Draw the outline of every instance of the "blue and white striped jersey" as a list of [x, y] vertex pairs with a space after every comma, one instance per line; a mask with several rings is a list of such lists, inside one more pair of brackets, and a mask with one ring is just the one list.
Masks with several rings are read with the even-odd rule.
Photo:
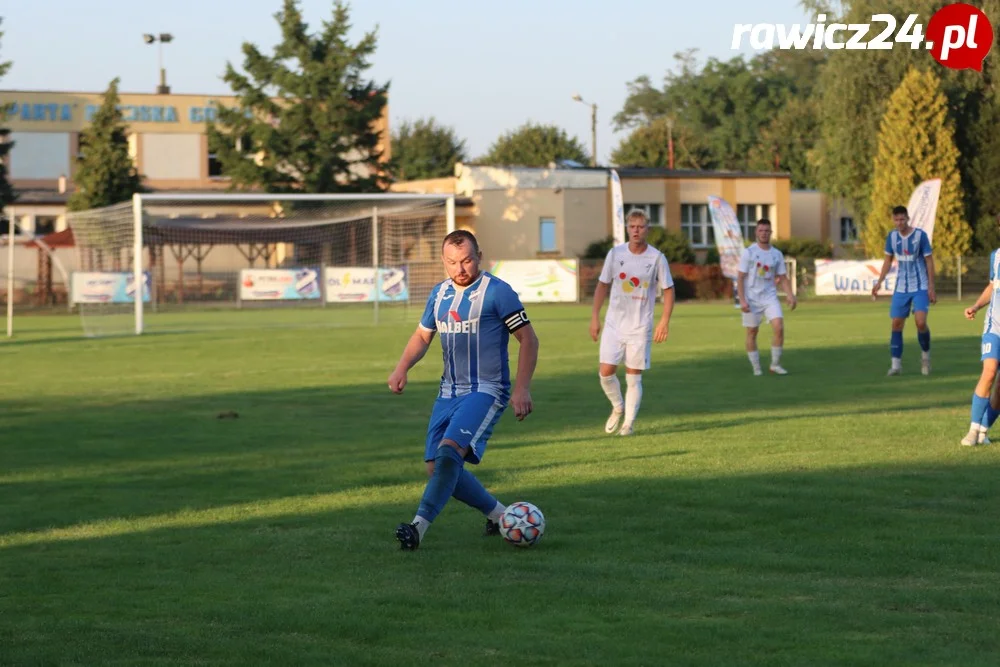
[[1000, 335], [1000, 265], [1000, 248], [992, 252], [990, 256], [990, 264], [989, 277], [992, 288], [992, 295], [986, 311], [983, 334], [995, 334]]
[[922, 229], [914, 228], [905, 237], [896, 230], [892, 230], [887, 237], [885, 248], [886, 255], [894, 256], [897, 262], [897, 272], [894, 292], [899, 293], [911, 293], [928, 290], [929, 285], [926, 258], [932, 254], [931, 246], [927, 235]]
[[487, 393], [505, 402], [509, 399], [510, 385], [508, 346], [510, 334], [529, 323], [528, 319], [518, 295], [509, 284], [486, 272], [482, 272], [475, 282], [464, 288], [458, 287], [450, 279], [436, 285], [431, 291], [419, 325], [426, 330], [438, 332], [441, 340], [444, 368], [438, 397], [451, 398], [475, 392]]

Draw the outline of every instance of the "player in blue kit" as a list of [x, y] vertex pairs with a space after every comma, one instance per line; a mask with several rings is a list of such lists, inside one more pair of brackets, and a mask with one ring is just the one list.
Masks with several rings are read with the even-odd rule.
[[872, 299], [876, 297], [882, 282], [888, 273], [894, 258], [897, 262], [897, 275], [890, 310], [892, 320], [890, 345], [891, 357], [891, 366], [887, 374], [891, 376], [902, 374], [903, 328], [912, 308], [918, 333], [918, 341], [922, 351], [921, 370], [923, 375], [930, 375], [930, 333], [927, 323], [929, 305], [936, 302], [934, 262], [929, 238], [923, 230], [909, 226], [909, 217], [906, 207], [896, 206], [891, 212], [896, 229], [888, 234], [885, 247], [885, 257], [880, 275], [872, 289]]
[[[491, 433], [509, 401], [519, 422], [533, 411], [530, 384], [537, 361], [539, 342], [517, 295], [510, 285], [480, 269], [481, 253], [475, 236], [461, 229], [446, 235], [442, 247], [442, 256], [448, 279], [432, 288], [423, 316], [388, 381], [389, 387], [397, 395], [405, 389], [408, 371], [424, 356], [436, 332], [441, 336], [444, 370], [428, 427], [424, 457], [430, 477], [413, 521], [398, 525], [395, 535], [403, 550], [417, 549], [426, 531], [452, 496], [487, 515], [486, 534], [499, 534], [497, 522], [505, 509], [464, 465], [481, 463]], [[521, 346], [513, 392], [509, 372], [508, 343], [512, 334]]]
[[961, 441], [961, 445], [970, 446], [989, 444], [987, 432], [1000, 413], [997, 409], [997, 388], [996, 381], [998, 366], [1000, 362], [1000, 250], [994, 250], [990, 256], [989, 282], [973, 306], [965, 310], [965, 317], [973, 321], [977, 312], [983, 308], [987, 309], [981, 341], [981, 351], [982, 371], [972, 398], [970, 430]]

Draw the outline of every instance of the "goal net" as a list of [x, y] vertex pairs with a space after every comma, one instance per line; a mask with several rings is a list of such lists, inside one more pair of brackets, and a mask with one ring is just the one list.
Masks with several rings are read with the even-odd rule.
[[71, 213], [67, 216], [76, 244], [77, 268], [71, 278], [71, 298], [79, 310], [85, 335], [91, 336], [243, 326], [325, 326], [375, 323], [405, 317], [411, 304], [421, 308], [432, 286], [443, 278], [438, 249], [443, 236], [454, 228], [454, 198], [447, 195], [378, 194], [368, 195], [154, 194], [136, 195], [133, 201], [104, 208]]

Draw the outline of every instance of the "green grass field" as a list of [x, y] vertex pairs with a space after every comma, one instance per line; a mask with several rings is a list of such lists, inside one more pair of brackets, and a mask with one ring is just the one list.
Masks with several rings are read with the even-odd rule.
[[913, 323], [907, 329], [903, 377], [888, 378], [888, 316], [885, 303], [805, 303], [787, 317], [786, 377], [753, 377], [743, 351], [739, 316], [730, 305], [678, 305], [667, 344], [656, 346], [635, 437], [615, 438], [602, 434], [608, 406], [597, 381], [597, 347], [587, 336], [589, 307], [528, 307], [542, 344], [533, 391], [536, 412], [520, 424], [508, 412], [498, 425], [478, 475], [503, 501], [530, 500], [545, 511], [548, 531], [539, 546], [523, 551], [481, 534], [483, 517], [456, 501], [449, 504], [417, 552], [400, 552], [392, 534], [397, 522], [411, 519], [424, 486], [423, 436], [441, 365], [437, 346], [412, 373], [404, 396], [391, 395], [384, 384], [414, 324], [395, 321], [380, 327], [314, 327], [322, 313], [205, 313], [175, 317], [181, 333], [107, 339], [81, 339], [78, 318], [21, 317], [13, 340], [0, 345], [0, 664], [451, 665], [996, 665], [1000, 643], [1000, 541], [997, 537], [1000, 460], [997, 447], [961, 448], [978, 361], [980, 322], [966, 323], [956, 301], [933, 308], [934, 374], [922, 378]]

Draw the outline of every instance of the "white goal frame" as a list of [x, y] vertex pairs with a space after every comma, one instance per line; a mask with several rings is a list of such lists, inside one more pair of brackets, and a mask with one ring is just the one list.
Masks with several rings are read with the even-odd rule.
[[[137, 193], [133, 195], [132, 202], [134, 233], [133, 260], [133, 276], [136, 283], [134, 308], [135, 316], [135, 335], [141, 335], [144, 330], [144, 310], [142, 282], [143, 268], [143, 211], [146, 202], [165, 202], [182, 200], [186, 202], [219, 202], [232, 201], [249, 202], [288, 201], [335, 201], [372, 202], [374, 268], [378, 269], [378, 203], [393, 201], [436, 201], [445, 203], [446, 228], [447, 234], [455, 230], [455, 194], [417, 194], [405, 193], [363, 194], [323, 194], [243, 193], [221, 192], [217, 194], [204, 192], [194, 193], [172, 192], [168, 193]], [[378, 315], [378, 298], [374, 303], [376, 322]]]

